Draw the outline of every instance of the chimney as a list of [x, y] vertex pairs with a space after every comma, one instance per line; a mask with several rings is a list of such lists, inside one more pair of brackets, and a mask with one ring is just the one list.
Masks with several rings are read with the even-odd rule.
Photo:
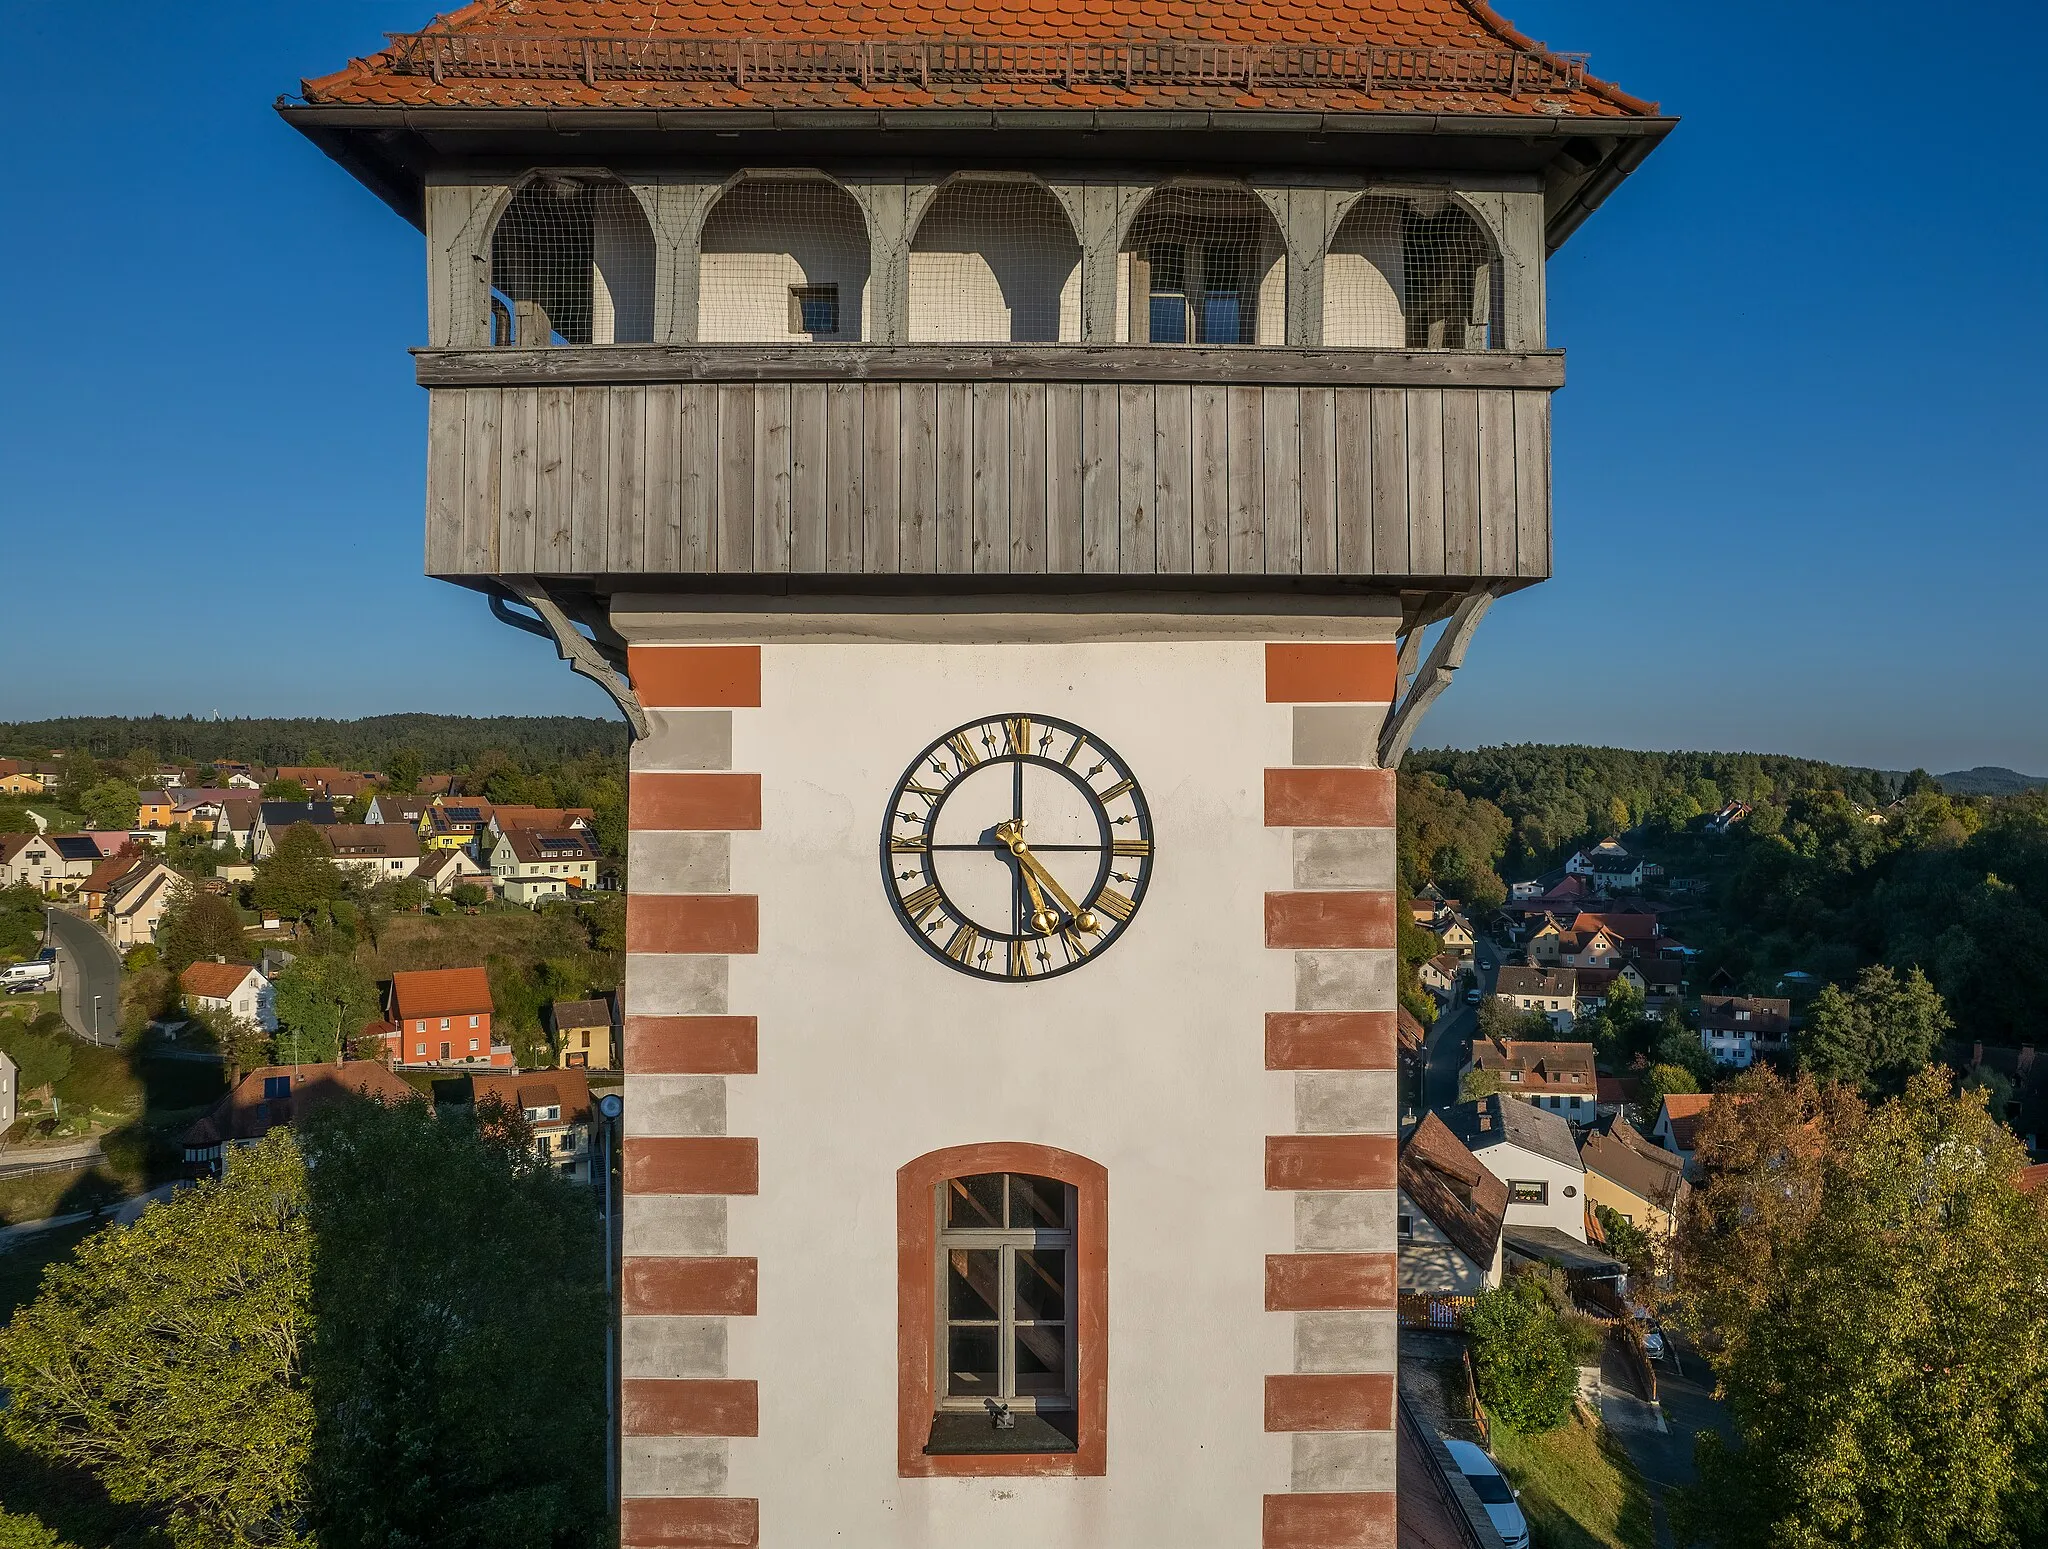
[[2017, 1061], [2016, 1074], [2023, 1079], [2028, 1075], [2034, 1062], [2035, 1053], [2034, 1048], [2031, 1044], [2023, 1044], [2020, 1049]]
[[226, 961], [224, 954], [215, 954], [214, 961], [218, 964], [224, 965]]
[[1971, 1064], [1973, 1068], [1981, 1065], [1983, 1060], [1983, 1045], [1981, 1041], [1977, 1041], [1972, 1044]]

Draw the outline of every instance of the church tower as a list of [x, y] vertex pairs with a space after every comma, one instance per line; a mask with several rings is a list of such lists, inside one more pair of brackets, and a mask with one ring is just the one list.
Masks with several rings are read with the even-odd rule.
[[793, 5], [767, 0], [482, 0], [316, 80], [282, 114], [426, 236], [427, 572], [474, 590], [608, 692], [632, 727], [617, 1484], [626, 1547], [1217, 1549], [1392, 1545], [1395, 1531], [1396, 957], [1394, 767], [1492, 601], [1551, 573], [1550, 402], [1565, 373], [1545, 329], [1545, 261], [1653, 149], [1672, 122], [1471, 0]]

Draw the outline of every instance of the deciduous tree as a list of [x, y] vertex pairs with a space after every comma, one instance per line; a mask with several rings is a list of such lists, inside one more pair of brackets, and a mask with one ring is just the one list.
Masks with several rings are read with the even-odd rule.
[[279, 838], [275, 851], [258, 867], [253, 889], [254, 902], [260, 907], [296, 920], [309, 920], [343, 894], [346, 882], [334, 861], [327, 841], [312, 824], [297, 824]]
[[245, 960], [246, 940], [240, 917], [226, 898], [182, 882], [159, 924], [157, 943], [162, 961], [174, 972], [180, 972], [193, 963], [221, 958], [231, 962]]
[[1533, 1278], [1517, 1276], [1478, 1297], [1468, 1312], [1467, 1324], [1480, 1396], [1489, 1413], [1511, 1429], [1528, 1435], [1554, 1430], [1569, 1417], [1576, 1388], [1576, 1375], [1567, 1339], [1542, 1288]]
[[346, 1042], [355, 1038], [366, 1023], [376, 1019], [379, 1008], [377, 988], [365, 972], [348, 957], [324, 953], [300, 955], [280, 973], [275, 983], [274, 1010], [279, 1026], [274, 1042], [280, 1059], [293, 1063], [337, 1060]]
[[1830, 983], [1812, 1002], [1800, 1044], [1800, 1066], [1822, 1080], [1840, 1081], [1863, 1091], [1898, 1090], [1909, 1074], [1928, 1065], [1939, 1042], [1953, 1025], [1940, 995], [1917, 966], [1901, 979], [1891, 967], [1880, 964], [1865, 968], [1848, 992]]
[[307, 1340], [312, 1261], [301, 1158], [288, 1132], [281, 1130], [237, 1155], [228, 1175], [153, 1206], [131, 1226], [103, 1231], [80, 1244], [73, 1261], [47, 1270], [41, 1292], [0, 1333], [0, 1378], [11, 1400], [0, 1420], [10, 1438], [32, 1453], [91, 1470], [116, 1500], [163, 1512], [181, 1549], [308, 1549], [301, 1481], [313, 1434], [312, 1404], [299, 1375]]
[[1754, 1073], [1740, 1080], [1741, 1103], [1717, 1103], [1703, 1121], [1696, 1149], [1705, 1177], [1682, 1210], [1677, 1283], [1683, 1315], [1703, 1338], [1735, 1423], [1735, 1439], [1703, 1438], [1690, 1532], [1718, 1549], [1938, 1549], [2040, 1543], [2048, 1356], [2048, 1207], [2017, 1186], [2025, 1153], [1974, 1092], [1954, 1093], [1945, 1071], [1911, 1075], [1901, 1097], [1870, 1108], [1845, 1087]]
[[121, 830], [133, 827], [139, 812], [139, 793], [133, 785], [121, 780], [103, 780], [95, 783], [80, 793], [77, 799], [79, 811], [96, 827], [102, 830]]

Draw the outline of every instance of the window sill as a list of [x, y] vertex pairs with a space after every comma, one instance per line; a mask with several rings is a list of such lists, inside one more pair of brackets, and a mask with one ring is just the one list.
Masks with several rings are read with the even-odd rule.
[[1076, 1440], [1070, 1433], [1074, 1428], [1074, 1416], [1069, 1412], [1052, 1416], [1020, 1412], [1014, 1414], [1014, 1428], [995, 1429], [986, 1413], [941, 1412], [935, 1416], [924, 1450], [926, 1456], [988, 1456], [1073, 1454], [1078, 1450]]

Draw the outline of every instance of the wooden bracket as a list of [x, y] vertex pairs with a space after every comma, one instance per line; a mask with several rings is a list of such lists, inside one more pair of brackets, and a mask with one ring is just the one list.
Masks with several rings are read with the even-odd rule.
[[[636, 739], [645, 738], [651, 732], [647, 716], [623, 670], [623, 648], [608, 628], [593, 624], [601, 637], [597, 642], [587, 637], [535, 576], [496, 577], [497, 584], [536, 616], [531, 620], [510, 611], [504, 598], [491, 596], [492, 614], [506, 623], [549, 639], [573, 671], [600, 685], [620, 708]], [[612, 647], [607, 649], [604, 636], [611, 636]]]
[[1422, 631], [1419, 625], [1402, 638], [1397, 664], [1399, 686], [1407, 691], [1390, 713], [1380, 736], [1378, 761], [1381, 768], [1396, 768], [1406, 751], [1424, 713], [1449, 685], [1452, 673], [1460, 667], [1474, 632], [1497, 594], [1492, 588], [1481, 588], [1463, 595], [1425, 661], [1416, 669]]

